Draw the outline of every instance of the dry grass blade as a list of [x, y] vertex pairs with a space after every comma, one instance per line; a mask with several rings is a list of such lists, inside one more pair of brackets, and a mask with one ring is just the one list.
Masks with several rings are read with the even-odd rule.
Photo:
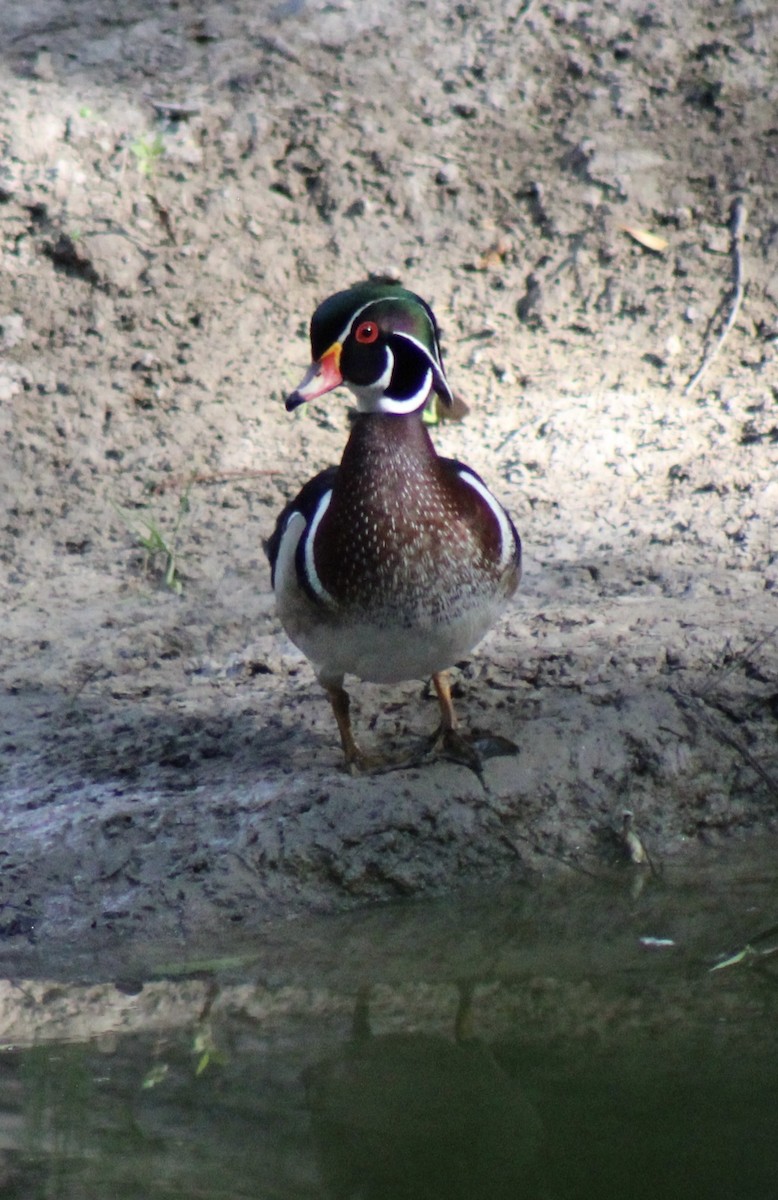
[[668, 247], [669, 243], [666, 239], [649, 231], [636, 226], [626, 224], [621, 226], [622, 230], [643, 247], [655, 253], [663, 253]]

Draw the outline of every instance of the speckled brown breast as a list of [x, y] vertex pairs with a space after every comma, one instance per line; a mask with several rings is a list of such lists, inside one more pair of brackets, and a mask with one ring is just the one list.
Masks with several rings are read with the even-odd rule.
[[476, 604], [511, 594], [518, 582], [517, 559], [504, 562], [501, 526], [488, 504], [459, 476], [460, 465], [438, 457], [424, 425], [415, 414], [407, 417], [392, 415], [358, 417], [342, 460], [330, 503], [316, 533], [314, 559], [321, 584], [341, 608], [403, 623], [422, 618], [444, 619]]

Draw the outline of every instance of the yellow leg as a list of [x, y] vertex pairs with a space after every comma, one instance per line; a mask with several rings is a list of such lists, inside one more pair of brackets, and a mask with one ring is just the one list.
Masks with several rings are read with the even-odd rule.
[[351, 774], [356, 774], [384, 769], [388, 764], [382, 757], [363, 754], [353, 735], [350, 717], [350, 698], [341, 683], [322, 683], [329, 698], [338, 728], [346, 765]]
[[435, 688], [441, 712], [441, 722], [432, 742], [435, 749], [446, 757], [469, 767], [483, 783], [481, 759], [474, 747], [457, 731], [458, 725], [451, 694], [450, 678], [447, 671], [441, 671], [431, 677]]
[[353, 735], [350, 717], [350, 698], [342, 685], [323, 684], [329, 698], [338, 728], [343, 752], [348, 766], [361, 764], [363, 757]]
[[434, 748], [445, 756], [470, 768], [484, 785], [482, 769], [482, 759], [493, 756], [518, 753], [518, 748], [513, 742], [501, 737], [493, 737], [481, 738], [476, 745], [458, 732], [458, 724], [451, 695], [450, 680], [447, 670], [432, 676], [441, 712], [441, 723], [431, 742]]
[[432, 675], [432, 680], [437, 696], [441, 711], [441, 733], [455, 730], [458, 724], [451, 695], [450, 678], [447, 671], [442, 671]]
[[[432, 676], [441, 714], [440, 726], [426, 743], [426, 748], [397, 758], [365, 755], [360, 749], [354, 737], [350, 716], [350, 700], [341, 680], [334, 682], [321, 682], [329, 699], [338, 728], [346, 765], [352, 773], [383, 771], [418, 765], [427, 760], [430, 751], [435, 751], [454, 761], [467, 766], [474, 771], [483, 784], [481, 755], [474, 745], [458, 731], [458, 724], [451, 693], [450, 677], [447, 671], [441, 671]], [[515, 753], [517, 748], [505, 739], [492, 738], [484, 755]]]

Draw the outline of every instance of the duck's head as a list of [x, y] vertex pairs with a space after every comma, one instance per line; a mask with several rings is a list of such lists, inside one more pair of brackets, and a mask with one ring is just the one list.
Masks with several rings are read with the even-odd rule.
[[359, 412], [405, 414], [421, 411], [433, 390], [448, 408], [454, 401], [442, 366], [437, 324], [430, 306], [417, 295], [395, 283], [365, 282], [331, 296], [317, 308], [311, 320], [310, 335], [313, 361], [298, 388], [286, 398], [286, 408], [290, 411], [306, 401], [318, 398], [342, 384], [346, 385], [356, 397]]

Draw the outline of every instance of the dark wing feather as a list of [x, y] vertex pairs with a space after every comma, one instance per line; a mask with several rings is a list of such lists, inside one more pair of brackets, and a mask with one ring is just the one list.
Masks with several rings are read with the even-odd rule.
[[325, 469], [305, 484], [295, 498], [288, 502], [278, 517], [275, 528], [271, 536], [262, 543], [271, 567], [271, 584], [275, 584], [275, 566], [282, 537], [291, 516], [295, 513], [301, 513], [307, 524], [311, 519], [323, 494], [333, 487], [339, 467], [333, 465]]
[[472, 467], [457, 460], [438, 455], [438, 460], [448, 474], [453, 478], [459, 479], [459, 471], [465, 471], [472, 476], [488, 490], [497, 504], [502, 508], [515, 539], [515, 550], [514, 559], [517, 570], [521, 570], [521, 562], [522, 550], [521, 539], [510, 515], [501, 503], [497, 499], [481, 476]]

